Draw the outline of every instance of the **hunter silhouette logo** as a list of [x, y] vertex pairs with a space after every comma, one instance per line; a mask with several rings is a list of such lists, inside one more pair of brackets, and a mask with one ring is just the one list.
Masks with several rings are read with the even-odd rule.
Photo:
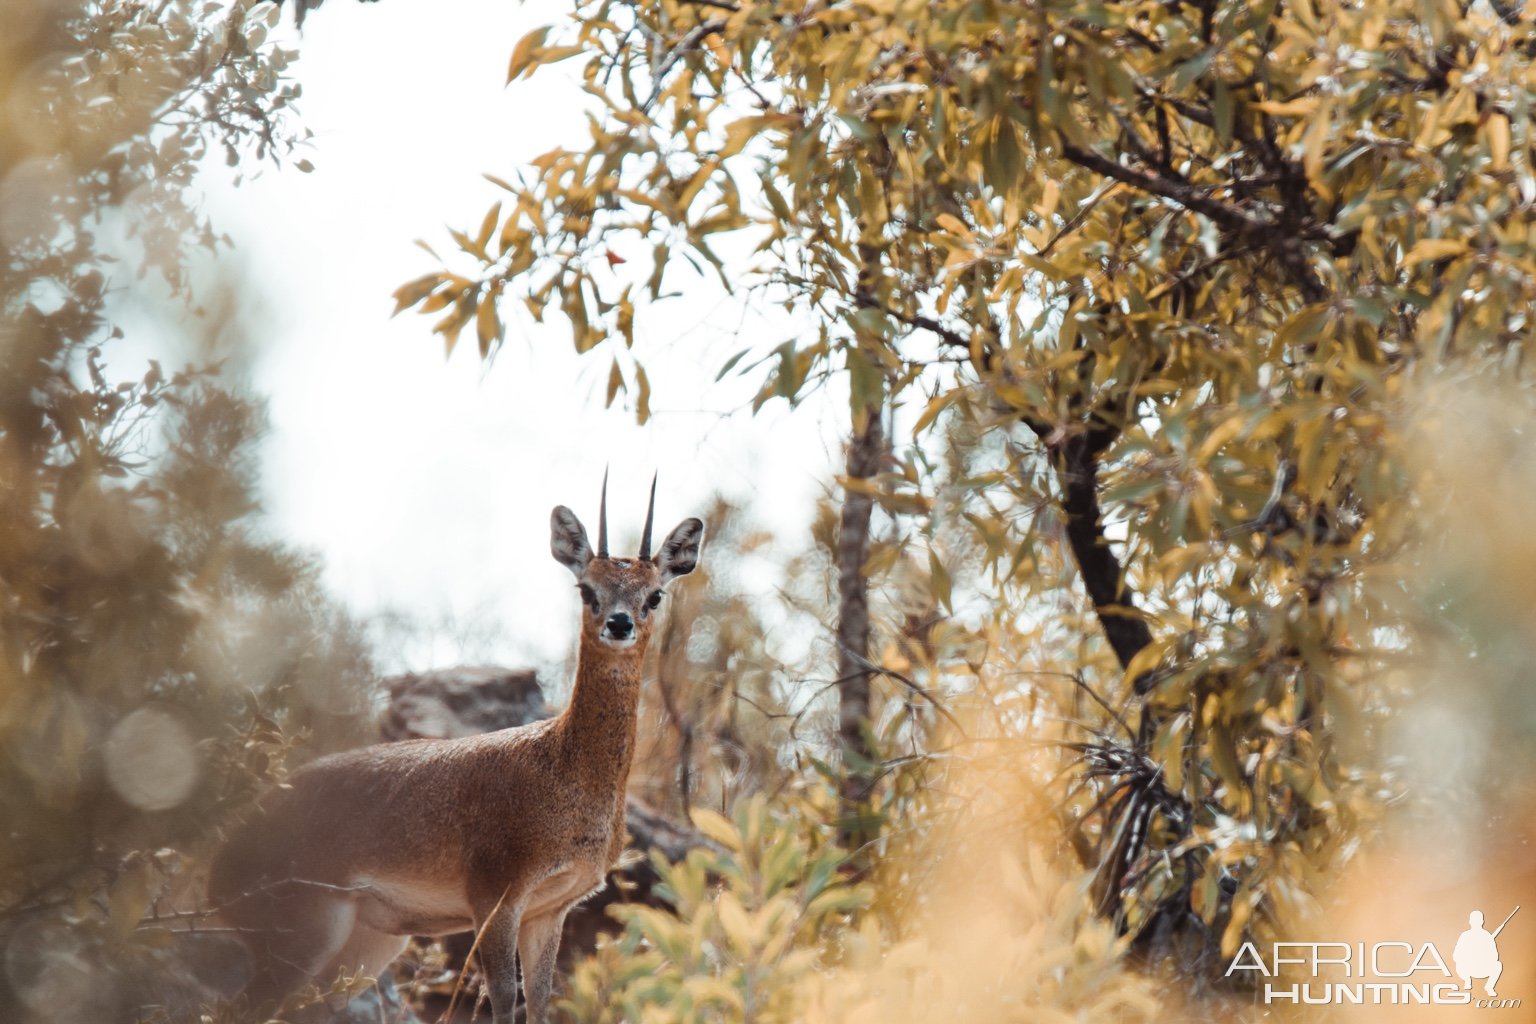
[[1484, 918], [1481, 911], [1473, 910], [1469, 916], [1469, 928], [1460, 935], [1453, 952], [1456, 974], [1462, 979], [1464, 988], [1470, 989], [1473, 978], [1486, 978], [1485, 991], [1488, 997], [1496, 997], [1495, 984], [1502, 971], [1495, 939], [1521, 907], [1517, 906], [1491, 934], [1483, 929]]
[[[1299, 1005], [1468, 1005], [1480, 1008], [1520, 1008], [1522, 999], [1498, 996], [1495, 986], [1503, 971], [1496, 939], [1521, 908], [1517, 905], [1492, 932], [1485, 929], [1483, 912], [1474, 909], [1468, 916], [1468, 927], [1458, 936], [1449, 963], [1433, 942], [1385, 941], [1372, 943], [1326, 942], [1274, 942], [1267, 960], [1254, 942], [1243, 943], [1225, 973], [1229, 977], [1240, 971], [1257, 971], [1263, 978], [1263, 1002]], [[1482, 978], [1484, 996], [1473, 993], [1472, 982]]]

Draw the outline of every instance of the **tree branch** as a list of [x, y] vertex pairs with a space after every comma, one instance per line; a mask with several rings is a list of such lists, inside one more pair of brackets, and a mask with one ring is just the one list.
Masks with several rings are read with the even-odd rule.
[[[1097, 489], [1098, 459], [1119, 436], [1119, 428], [1107, 425], [1089, 427], [1086, 431], [1063, 434], [1053, 425], [1026, 416], [1025, 422], [1051, 451], [1062, 486], [1068, 544], [1107, 639], [1123, 669], [1128, 668], [1133, 658], [1152, 641], [1149, 627], [1137, 613], [1134, 596], [1125, 583], [1125, 571], [1104, 535]], [[1151, 672], [1141, 674], [1133, 683], [1136, 694], [1145, 694], [1153, 684]]]
[[928, 331], [936, 335], [948, 345], [969, 349], [971, 342], [967, 337], [931, 318], [921, 314], [906, 313], [890, 308], [866, 290], [860, 289], [854, 293], [855, 304], [861, 308], [873, 308], [898, 321], [911, 327]]
[[684, 35], [680, 41], [671, 47], [653, 75], [655, 84], [650, 95], [641, 106], [641, 110], [648, 113], [662, 93], [666, 76], [682, 57], [698, 47], [704, 38], [725, 28], [726, 24], [725, 20], [712, 20], [701, 23]]
[[1251, 216], [1239, 209], [1219, 202], [1186, 181], [1151, 175], [1122, 165], [1098, 154], [1064, 142], [1061, 154], [1072, 163], [1105, 176], [1113, 178], [1148, 193], [1170, 199], [1191, 210], [1203, 214], [1214, 222], [1235, 232], [1246, 234], [1270, 230], [1273, 226], [1269, 221]]

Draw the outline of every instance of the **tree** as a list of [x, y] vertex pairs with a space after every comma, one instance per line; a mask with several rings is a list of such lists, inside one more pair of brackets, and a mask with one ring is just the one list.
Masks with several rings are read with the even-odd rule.
[[[589, 145], [548, 153], [499, 186], [507, 193], [476, 230], [454, 233], [461, 262], [401, 287], [398, 304], [434, 314], [449, 345], [472, 322], [483, 355], [503, 341], [499, 304], [519, 300], [538, 317], [555, 300], [580, 351], [632, 342], [634, 321], [664, 304], [682, 258], [726, 283], [814, 313], [820, 336], [783, 345], [765, 360], [761, 400], [795, 400], [826, 374], [845, 373], [856, 412], [881, 393], [897, 409], [927, 400], [910, 433], [914, 447], [946, 428], [987, 439], [941, 472], [913, 456], [878, 488], [890, 509], [912, 513], [914, 496], [951, 495], [987, 573], [961, 583], [1009, 610], [1054, 617], [1077, 638], [1067, 694], [1089, 696], [1087, 734], [1065, 737], [1067, 839], [1095, 876], [1101, 910], [1139, 937], [1229, 955], [1244, 934], [1273, 935], [1305, 910], [1310, 871], [1342, 857], [1376, 806], [1375, 724], [1411, 642], [1384, 586], [1415, 559], [1411, 492], [1395, 424], [1417, 386], [1453, 367], [1472, 377], [1507, 373], [1530, 395], [1524, 348], [1536, 277], [1527, 246], [1536, 191], [1530, 144], [1530, 22], [1512, 7], [1388, 2], [950, 4], [903, 0], [768, 5], [719, 0], [576, 1], [569, 23], [529, 34], [512, 51], [509, 80], [573, 59], [594, 102]], [[653, 261], [648, 289], [614, 293], [596, 272], [610, 251]], [[716, 247], [732, 231], [759, 243], [749, 265], [726, 265]], [[1097, 629], [1060, 606], [1064, 586], [1086, 594]], [[936, 557], [933, 593], [950, 597], [951, 575]], [[639, 413], [650, 385], [637, 369]], [[919, 507], [917, 531], [939, 537]]]
[[158, 360], [125, 379], [112, 375], [123, 332], [113, 323], [113, 298], [129, 288], [190, 298], [193, 254], [218, 247], [218, 237], [197, 208], [192, 179], [210, 149], [237, 165], [248, 158], [285, 160], [299, 140], [285, 119], [298, 90], [283, 75], [293, 54], [264, 42], [278, 11], [269, 4], [0, 1], [0, 253], [0, 738], [0, 948], [7, 950], [0, 1013], [7, 1021], [142, 1019], [147, 1004], [194, 1010], [211, 990], [176, 985], [169, 936], [145, 918], [172, 887], [185, 888], [188, 869], [228, 815], [281, 775], [284, 755], [308, 732], [317, 746], [353, 737], [370, 681], [361, 632], [322, 594], [313, 561], [272, 542], [259, 529], [252, 444], [263, 429], [262, 411], [212, 367], [163, 368]]

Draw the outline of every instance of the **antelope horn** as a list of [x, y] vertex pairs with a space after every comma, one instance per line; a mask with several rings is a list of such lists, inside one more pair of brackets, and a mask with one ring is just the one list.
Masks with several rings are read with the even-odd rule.
[[654, 513], [654, 504], [656, 492], [657, 476], [659, 474], [653, 474], [653, 481], [651, 489], [647, 515], [640, 544], [639, 559], [646, 559], [650, 557], [650, 550]]
[[608, 467], [605, 467], [605, 472], [603, 480], [600, 505], [598, 548], [597, 555], [601, 558], [609, 558], [606, 515], [606, 493], [608, 478]]

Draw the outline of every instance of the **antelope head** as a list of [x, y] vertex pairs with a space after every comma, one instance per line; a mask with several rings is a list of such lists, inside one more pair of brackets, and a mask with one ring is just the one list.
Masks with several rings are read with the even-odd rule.
[[555, 507], [551, 516], [551, 550], [554, 558], [573, 572], [583, 602], [582, 645], [599, 644], [616, 651], [631, 649], [643, 650], [649, 639], [656, 611], [670, 582], [695, 570], [703, 537], [703, 524], [698, 518], [687, 518], [674, 528], [653, 555], [651, 549], [656, 483], [654, 477], [638, 558], [612, 558], [608, 551], [605, 474], [603, 483], [596, 553], [590, 546], [585, 529], [573, 512], [564, 506]]

